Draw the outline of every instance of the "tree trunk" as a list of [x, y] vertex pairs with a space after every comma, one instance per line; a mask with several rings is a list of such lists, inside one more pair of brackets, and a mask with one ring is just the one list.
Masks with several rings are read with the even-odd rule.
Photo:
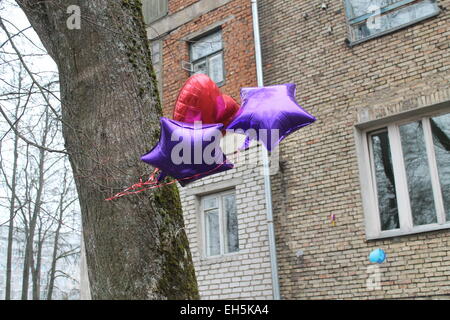
[[[141, 9], [141, 2], [137, 0], [55, 1], [18, 0], [48, 51], [58, 65], [60, 75], [63, 133], [79, 196], [86, 249], [86, 255], [93, 299], [187, 299], [198, 298], [198, 291], [188, 241], [185, 233], [181, 207], [177, 187], [172, 185], [112, 201], [103, 200], [135, 182], [137, 178], [152, 170], [138, 159], [156, 143], [159, 137], [159, 118], [162, 114]], [[68, 5], [78, 4], [81, 10], [81, 28], [72, 30], [66, 25]]]

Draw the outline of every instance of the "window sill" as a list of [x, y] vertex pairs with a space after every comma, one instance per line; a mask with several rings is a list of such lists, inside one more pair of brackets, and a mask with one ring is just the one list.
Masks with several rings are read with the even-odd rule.
[[411, 21], [410, 22], [382, 32], [373, 35], [365, 38], [353, 41], [351, 41], [348, 37], [345, 41], [350, 48], [362, 43], [396, 32], [411, 26], [432, 18], [437, 16], [443, 11], [439, 8], [437, 12], [434, 13], [424, 17]]
[[244, 251], [246, 250], [241, 250], [231, 253], [224, 254], [219, 256], [202, 256], [200, 260], [202, 264], [206, 264], [207, 265], [221, 263], [233, 261], [241, 259], [240, 255], [246, 252]]
[[409, 230], [396, 230], [382, 231], [379, 235], [375, 236], [366, 236], [366, 240], [371, 241], [376, 240], [380, 240], [390, 238], [400, 237], [405, 236], [419, 234], [429, 232], [444, 230], [450, 229], [450, 222], [443, 224], [432, 224], [414, 227], [413, 229]]

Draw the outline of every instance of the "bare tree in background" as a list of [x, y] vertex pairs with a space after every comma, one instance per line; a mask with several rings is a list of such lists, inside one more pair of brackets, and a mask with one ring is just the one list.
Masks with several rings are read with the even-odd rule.
[[[9, 188], [11, 193], [10, 198], [10, 208], [8, 232], [7, 255], [6, 269], [5, 300], [11, 300], [11, 283], [12, 261], [13, 231], [14, 233], [14, 220], [16, 213], [16, 197], [17, 178], [18, 156], [19, 158], [18, 149], [19, 138], [16, 134], [14, 137], [13, 158], [12, 178], [10, 185], [8, 182], [7, 176], [8, 175], [4, 174], [5, 180]], [[20, 94], [17, 97], [17, 102], [15, 110], [14, 119], [15, 123], [14, 125], [17, 130], [20, 107], [22, 102]], [[19, 69], [18, 76], [18, 91], [20, 92], [22, 89], [22, 68]]]
[[[8, 225], [6, 265], [5, 299], [12, 299], [12, 273], [18, 274], [17, 266], [18, 253], [13, 254], [13, 247], [20, 249], [24, 245], [22, 285], [21, 299], [28, 299], [31, 285], [31, 297], [36, 300], [48, 297], [47, 289], [52, 288], [52, 296], [58, 283], [54, 280], [59, 277], [72, 278], [67, 270], [54, 270], [51, 287], [49, 273], [43, 270], [44, 264], [57, 264], [52, 261], [43, 261], [44, 251], [50, 251], [49, 245], [57, 237], [58, 247], [56, 256], [50, 255], [55, 261], [74, 260], [79, 253], [79, 244], [74, 246], [68, 241], [70, 236], [66, 230], [71, 229], [75, 234], [80, 232], [75, 226], [78, 222], [65, 220], [78, 213], [73, 211], [76, 198], [73, 185], [66, 181], [71, 174], [64, 165], [65, 171], [61, 172], [61, 163], [66, 156], [66, 151], [52, 149], [58, 142], [61, 129], [59, 105], [53, 107], [52, 102], [58, 102], [57, 82], [49, 73], [32, 71], [26, 59], [42, 56], [42, 52], [25, 53], [20, 51], [18, 43], [26, 41], [30, 47], [40, 50], [25, 33], [29, 27], [20, 30], [11, 21], [5, 20], [0, 14], [0, 35], [6, 35], [6, 41], [0, 43], [0, 80], [1, 84], [0, 97], [0, 158], [1, 186], [7, 190], [7, 197], [0, 196], [0, 208], [8, 208], [9, 219], [4, 221], [0, 213], [0, 227]], [[65, 216], [60, 218], [58, 204], [62, 195], [71, 195], [63, 200]], [[50, 191], [51, 186], [56, 186], [56, 190]], [[58, 298], [63, 293], [59, 289]], [[5, 3], [0, 1], [0, 6]], [[17, 290], [17, 278], [15, 284]]]
[[[34, 202], [34, 207], [32, 212], [29, 212], [28, 221], [29, 221], [26, 242], [24, 262], [22, 284], [22, 300], [27, 300], [28, 292], [30, 270], [32, 263], [34, 239], [37, 221], [41, 211], [41, 204], [45, 178], [45, 150], [40, 148], [39, 153], [37, 174], [34, 180], [36, 184], [36, 192]], [[44, 126], [40, 145], [45, 147], [47, 144], [48, 134], [50, 130], [49, 110], [46, 108], [44, 116]]]
[[[181, 299], [198, 298], [198, 292], [192, 260], [185, 231], [178, 191], [174, 184], [149, 192], [108, 202], [104, 199], [130, 185], [150, 170], [138, 158], [157, 142], [159, 135], [159, 118], [162, 114], [141, 9], [141, 2], [137, 0], [118, 0], [76, 1], [82, 14], [82, 29], [67, 28], [67, 8], [75, 3], [67, 0], [43, 1], [21, 0], [17, 2], [24, 11], [48, 52], [58, 65], [61, 91], [63, 133], [79, 196], [87, 255], [87, 261], [93, 299]], [[42, 143], [28, 141], [30, 145], [47, 152], [52, 151]], [[34, 215], [28, 221], [30, 235], [34, 235], [35, 228]], [[0, 23], [14, 49], [14, 41], [5, 26]], [[46, 90], [38, 82], [32, 81], [42, 94]], [[40, 198], [35, 196], [33, 209], [38, 210]], [[30, 264], [29, 249], [25, 262]], [[31, 79], [34, 75], [25, 67]]]
[[68, 179], [68, 168], [64, 171], [64, 175], [62, 181], [62, 187], [59, 198], [57, 224], [54, 234], [52, 257], [52, 261], [51, 266], [49, 273], [49, 277], [47, 291], [47, 300], [52, 300], [56, 277], [57, 277], [57, 262], [69, 254], [76, 253], [79, 251], [73, 250], [69, 251], [61, 252], [61, 227], [63, 226], [63, 222], [68, 210], [74, 201], [79, 200], [76, 198], [70, 198], [69, 193], [71, 189], [71, 183]]
[[42, 255], [43, 247], [47, 239], [47, 236], [51, 228], [52, 223], [50, 221], [50, 226], [46, 228], [46, 220], [48, 221], [44, 215], [38, 215], [37, 226], [37, 235], [34, 245], [31, 263], [32, 287], [32, 300], [40, 300], [41, 286], [41, 279], [42, 259]]

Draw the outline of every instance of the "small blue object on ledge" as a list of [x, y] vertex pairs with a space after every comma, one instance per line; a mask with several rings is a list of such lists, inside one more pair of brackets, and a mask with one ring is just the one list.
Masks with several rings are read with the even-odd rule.
[[372, 251], [369, 256], [369, 261], [372, 263], [378, 263], [380, 264], [384, 262], [386, 258], [386, 256], [385, 252], [381, 249], [380, 250], [379, 248]]

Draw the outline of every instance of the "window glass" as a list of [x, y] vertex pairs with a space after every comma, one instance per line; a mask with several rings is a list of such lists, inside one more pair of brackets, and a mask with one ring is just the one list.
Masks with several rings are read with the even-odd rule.
[[414, 11], [415, 17], [413, 18], [419, 18], [430, 15], [436, 12], [436, 8], [437, 8], [436, 4], [436, 0], [427, 0], [418, 3], [414, 5]]
[[198, 73], [204, 74], [208, 74], [207, 63], [207, 61], [205, 60], [203, 60], [193, 64], [193, 70], [194, 74], [200, 74]]
[[162, 78], [162, 51], [162, 41], [160, 40], [156, 40], [151, 43], [151, 49], [152, 59], [153, 69], [155, 73], [157, 82], [158, 84], [158, 90], [160, 94], [160, 97], [162, 97], [162, 88], [163, 90], [162, 83], [163, 79]]
[[233, 195], [224, 196], [224, 206], [226, 222], [226, 232], [225, 234], [227, 239], [226, 246], [226, 252], [234, 252], [238, 251], [239, 247], [238, 230], [238, 222], [236, 209], [235, 196]]
[[373, 11], [386, 6], [395, 2], [397, 2], [400, 0], [350, 0], [348, 1], [349, 9], [350, 14], [351, 12], [351, 17], [356, 17], [364, 15], [373, 12]]
[[205, 222], [207, 242], [207, 255], [209, 256], [220, 255], [220, 237], [219, 210], [215, 209], [205, 212]]
[[400, 227], [399, 222], [398, 210], [393, 168], [388, 135], [387, 131], [382, 132], [371, 135], [372, 148], [373, 152], [373, 161], [377, 192], [379, 210], [380, 216], [381, 230], [388, 230], [397, 229]]
[[168, 11], [167, 0], [142, 0], [142, 12], [144, 17], [144, 21], [147, 25], [166, 15]]
[[446, 114], [438, 117], [431, 118], [430, 121], [435, 153], [439, 176], [445, 211], [446, 213], [446, 220], [450, 222], [450, 114]]
[[214, 208], [218, 208], [218, 204], [217, 197], [211, 197], [204, 200], [204, 209], [207, 210]]
[[223, 64], [222, 53], [218, 53], [220, 54], [215, 55], [210, 58], [209, 59], [209, 75], [211, 79], [217, 83], [219, 83], [223, 81]]
[[394, 28], [408, 23], [411, 21], [422, 18], [434, 13], [436, 10], [436, 8], [432, 1], [424, 1], [405, 7], [404, 7], [387, 15], [389, 22], [387, 27]]
[[161, 52], [160, 47], [161, 43], [158, 41], [154, 41], [152, 44], [152, 61], [155, 65], [156, 64], [160, 62], [160, 56]]
[[196, 60], [203, 57], [207, 56], [213, 53], [222, 49], [222, 39], [221, 32], [217, 32], [210, 35], [204, 37], [199, 40], [194, 42], [191, 46], [192, 54], [192, 60]]
[[352, 41], [360, 40], [366, 38], [391, 30], [428, 17], [438, 13], [439, 9], [435, 0], [425, 0], [406, 4], [400, 0], [346, 0], [348, 16], [350, 25], [350, 37]]
[[236, 198], [234, 193], [224, 192], [211, 196], [204, 197], [202, 204], [203, 208], [205, 235], [205, 252], [206, 256], [215, 256], [239, 251], [238, 220], [236, 206]]
[[400, 133], [405, 167], [410, 201], [412, 216], [414, 225], [423, 225], [437, 222], [437, 218], [432, 188], [431, 179], [424, 137], [422, 121], [415, 122], [400, 126]]
[[221, 30], [193, 42], [191, 45], [191, 57], [192, 68], [191, 72], [194, 74], [206, 74], [219, 85], [224, 82], [224, 66], [222, 49], [223, 51], [222, 37]]

